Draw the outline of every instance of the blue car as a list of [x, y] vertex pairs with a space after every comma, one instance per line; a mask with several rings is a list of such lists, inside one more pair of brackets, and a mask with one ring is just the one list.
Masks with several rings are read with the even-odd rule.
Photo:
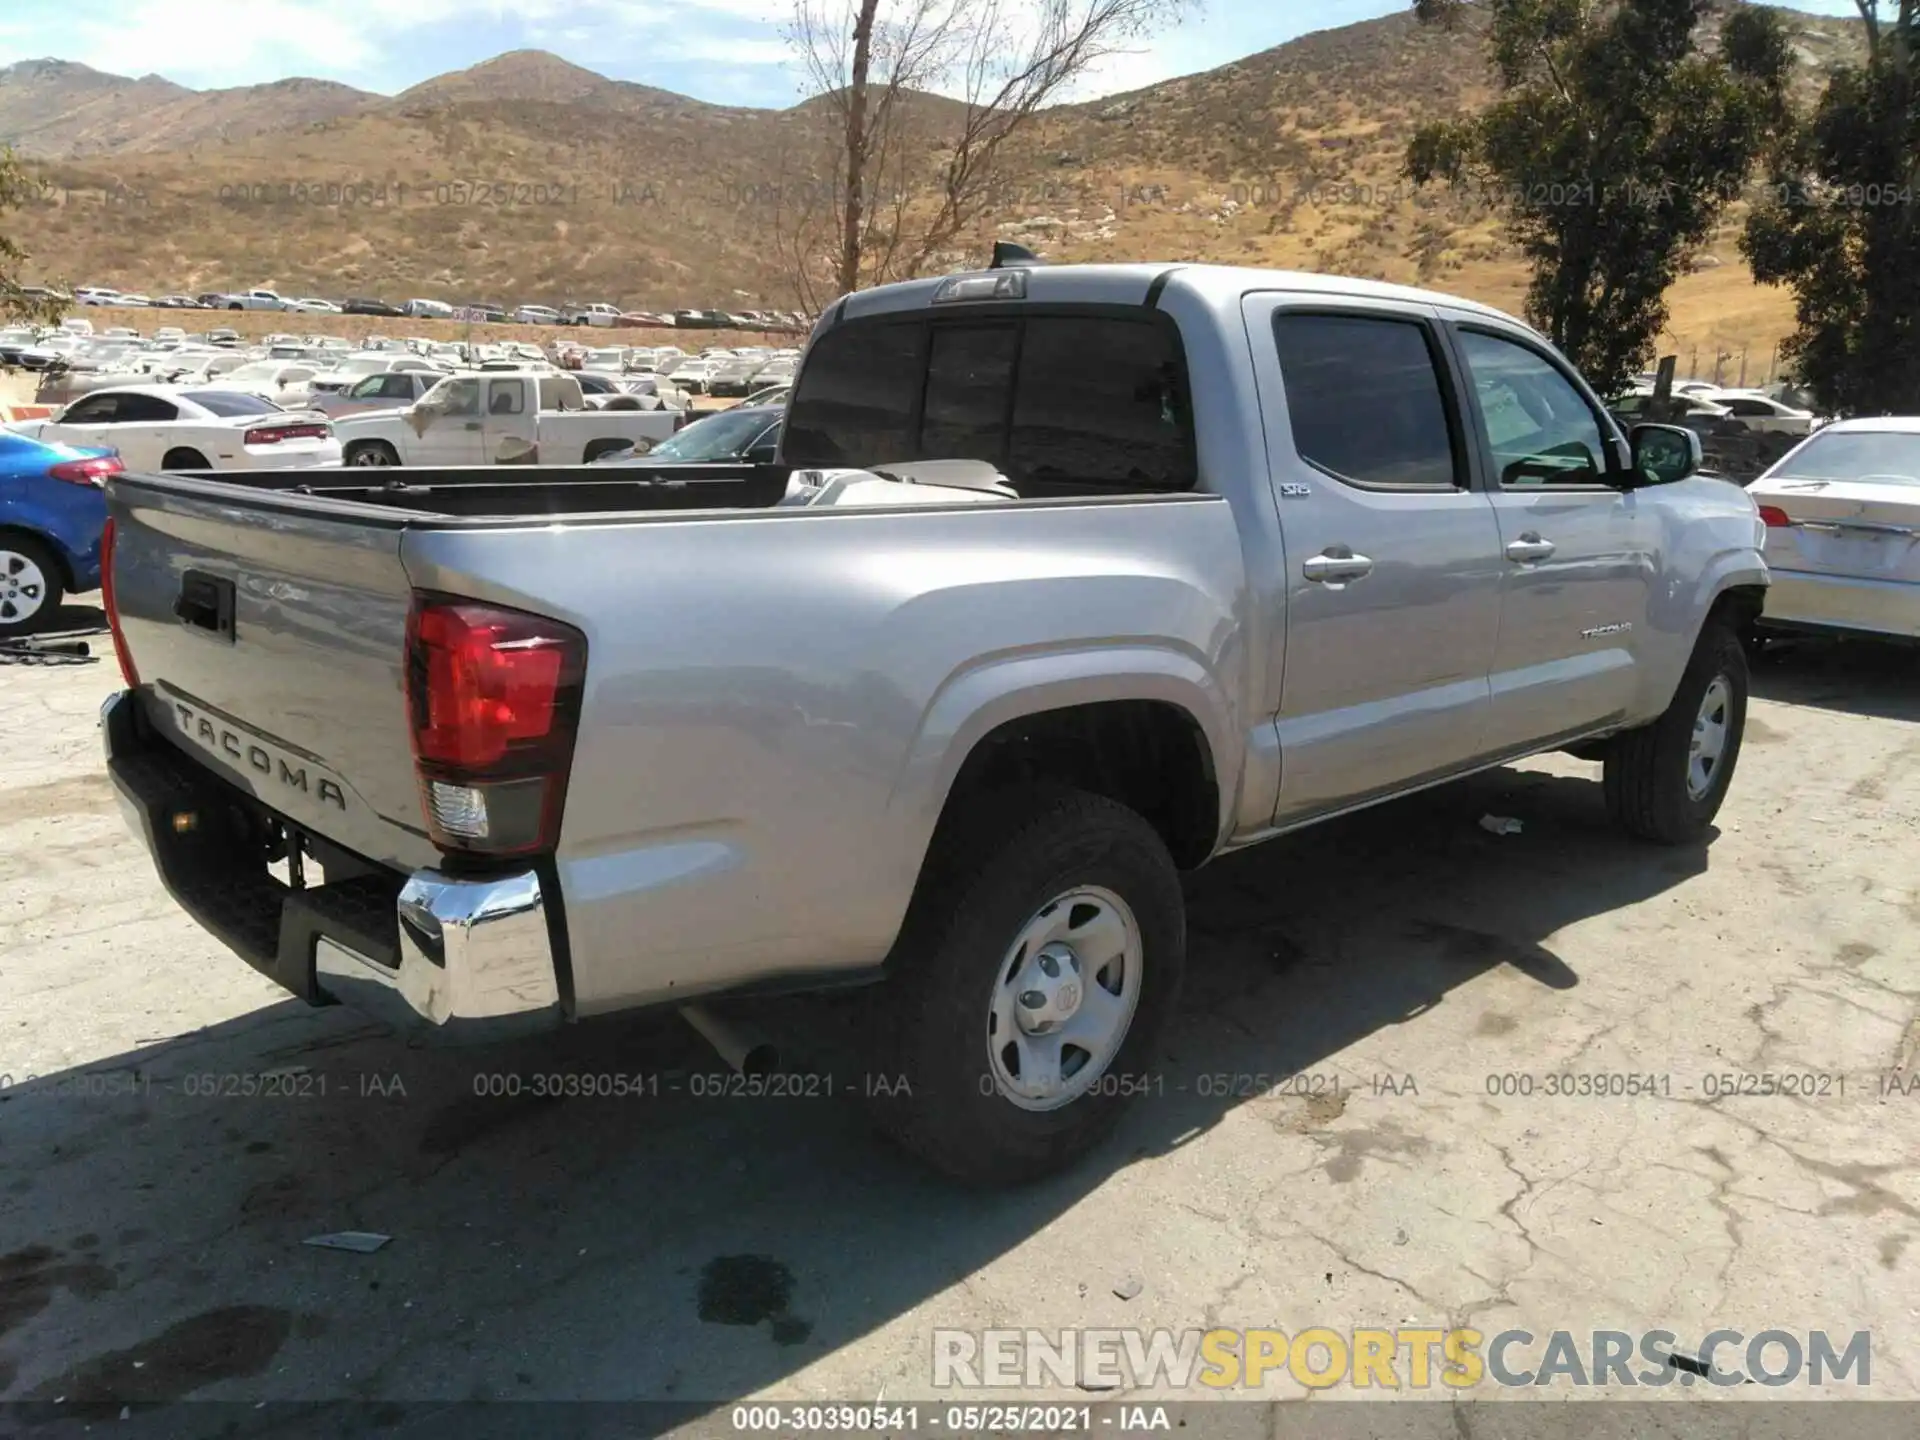
[[49, 623], [67, 594], [97, 590], [100, 585], [100, 549], [107, 508], [104, 487], [107, 477], [124, 469], [114, 450], [49, 444], [0, 427], [0, 641], [24, 636]]

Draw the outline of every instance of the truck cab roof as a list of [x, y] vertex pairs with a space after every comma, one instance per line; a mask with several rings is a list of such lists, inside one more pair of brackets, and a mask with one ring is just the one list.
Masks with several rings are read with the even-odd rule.
[[[1140, 305], [1173, 289], [1188, 294], [1212, 311], [1235, 309], [1246, 294], [1281, 290], [1442, 306], [1519, 324], [1514, 317], [1493, 307], [1442, 292], [1385, 282], [1314, 272], [1171, 262], [1008, 266], [999, 269], [958, 272], [961, 276], [1023, 273], [1026, 303]], [[897, 283], [855, 293], [836, 303], [821, 323], [929, 306], [940, 288], [957, 277], [951, 275]], [[942, 307], [964, 312], [970, 301], [942, 302]]]

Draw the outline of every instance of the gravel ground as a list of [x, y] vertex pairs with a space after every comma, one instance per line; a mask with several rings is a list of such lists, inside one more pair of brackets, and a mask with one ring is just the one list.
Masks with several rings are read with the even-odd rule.
[[[0, 1396], [117, 1415], [121, 1401], [186, 1396], [245, 1404], [185, 1412], [229, 1434], [276, 1423], [258, 1400], [670, 1399], [709, 1408], [742, 1398], [932, 1400], [935, 1328], [1472, 1326], [1484, 1333], [1666, 1329], [1686, 1348], [1713, 1330], [1872, 1333], [1870, 1398], [1920, 1399], [1920, 1085], [1912, 1082], [1920, 1039], [1920, 665], [1909, 651], [1797, 648], [1763, 663], [1740, 770], [1710, 847], [1667, 851], [1624, 842], [1605, 825], [1595, 766], [1560, 757], [1498, 771], [1228, 858], [1191, 879], [1191, 985], [1165, 1051], [1163, 1092], [1140, 1101], [1117, 1139], [1070, 1175], [1009, 1195], [958, 1194], [869, 1140], [856, 1098], [725, 1100], [690, 1093], [718, 1062], [675, 1016], [598, 1023], [548, 1041], [483, 1052], [407, 1049], [351, 1014], [287, 1001], [174, 909], [118, 815], [100, 764], [94, 713], [117, 679], [103, 636], [100, 664], [0, 665], [0, 1167]], [[487, 1076], [557, 1073], [673, 1076], [678, 1093], [619, 1099], [489, 1098]], [[846, 1007], [788, 1001], [756, 1017], [799, 1056], [833, 1055]], [[303, 1238], [348, 1229], [393, 1237], [372, 1255], [307, 1247]], [[328, 1434], [394, 1425], [406, 1412], [344, 1412]], [[1518, 818], [1522, 832], [1498, 837], [1476, 823], [1487, 813]], [[1615, 1093], [1551, 1095], [1556, 1074]], [[1276, 1371], [1262, 1397], [1308, 1393]]]

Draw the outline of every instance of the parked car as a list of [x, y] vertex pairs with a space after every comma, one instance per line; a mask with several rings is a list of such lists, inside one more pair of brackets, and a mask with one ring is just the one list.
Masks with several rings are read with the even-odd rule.
[[66, 596], [100, 588], [100, 541], [106, 513], [104, 480], [124, 467], [110, 448], [73, 446], [12, 432], [0, 426], [0, 641], [19, 638], [47, 626]]
[[367, 375], [350, 382], [340, 389], [314, 393], [306, 407], [332, 418], [358, 414], [370, 411], [400, 409], [411, 406], [445, 378], [446, 371], [436, 368], [431, 370], [421, 369], [395, 370]]
[[[451, 1039], [658, 1004], [685, 1005], [746, 989], [872, 982], [858, 1030], [880, 1125], [928, 1161], [971, 1182], [1018, 1181], [1065, 1166], [1110, 1131], [1154, 1067], [1185, 964], [1182, 873], [1218, 855], [1460, 775], [1566, 747], [1604, 762], [1607, 809], [1630, 835], [1700, 847], [1734, 776], [1746, 710], [1745, 627], [1768, 583], [1754, 504], [1740, 488], [1696, 476], [1698, 437], [1671, 426], [1618, 431], [1591, 390], [1539, 334], [1493, 309], [1442, 294], [1332, 276], [1162, 264], [994, 270], [890, 286], [837, 301], [804, 357], [775, 467], [687, 466], [582, 467], [476, 487], [474, 471], [290, 490], [139, 475], [111, 487], [113, 626], [128, 686], [101, 714], [111, 780], [178, 902], [260, 971], [307, 1001], [343, 1000]], [[293, 895], [270, 872], [270, 835], [313, 849], [330, 883]], [[173, 815], [227, 815], [232, 829], [183, 834]]]
[[684, 422], [684, 410], [606, 410], [587, 407], [580, 385], [570, 374], [521, 371], [449, 376], [409, 409], [345, 416], [337, 425], [347, 466], [451, 466], [499, 463], [562, 465], [590, 462], [600, 454], [639, 442], [648, 446], [671, 435]]
[[116, 306], [122, 303], [119, 292], [99, 287], [81, 287], [74, 292], [74, 302], [83, 306]]
[[693, 421], [643, 455], [630, 452], [612, 452], [598, 461], [601, 465], [743, 463], [768, 466], [775, 463], [785, 407], [773, 406], [754, 407], [738, 406]]
[[409, 314], [405, 309], [377, 299], [362, 297], [350, 297], [341, 307], [342, 313], [354, 315], [400, 317]]
[[741, 354], [718, 362], [709, 372], [706, 385], [706, 392], [714, 396], [735, 397], [747, 395], [756, 387], [755, 382], [760, 373], [771, 364], [771, 356], [764, 354]]
[[542, 325], [559, 325], [564, 323], [560, 312], [549, 307], [537, 305], [521, 305], [511, 314], [515, 323]]
[[433, 318], [444, 319], [451, 318], [454, 308], [447, 303], [423, 298], [415, 298], [406, 302], [405, 308], [407, 315], [417, 318]]
[[221, 296], [218, 308], [246, 311], [282, 311], [288, 308], [287, 300], [271, 289], [259, 288]]
[[319, 371], [306, 383], [309, 398], [343, 393], [361, 378], [393, 371], [415, 371], [430, 375], [435, 383], [448, 373], [448, 368], [431, 359], [400, 351], [350, 352], [331, 359], [330, 367]]
[[39, 431], [42, 440], [80, 446], [110, 446], [131, 470], [279, 469], [340, 463], [341, 449], [329, 422], [312, 415], [291, 413], [256, 395], [232, 389], [146, 385], [131, 385], [95, 390], [70, 404]]
[[576, 326], [611, 327], [619, 324], [622, 313], [616, 305], [596, 303], [573, 309], [566, 316], [568, 323]]
[[194, 309], [201, 308], [198, 301], [193, 297], [182, 294], [169, 294], [158, 297], [151, 302], [154, 307], [174, 309]]
[[1815, 417], [1811, 410], [1788, 405], [1757, 390], [1739, 390], [1727, 389], [1714, 392], [1705, 397], [1728, 412], [1730, 416], [1748, 428], [1759, 433], [1803, 437], [1810, 435], [1815, 427]]
[[310, 297], [309, 298], [289, 299], [284, 307], [290, 312], [320, 314], [338, 314], [343, 313], [342, 307], [327, 299]]
[[701, 356], [682, 359], [668, 372], [668, 378], [675, 386], [693, 393], [706, 393], [714, 375], [726, 357], [714, 358]]
[[1766, 559], [1774, 578], [1759, 623], [1760, 634], [1806, 630], [1920, 639], [1920, 416], [1837, 421], [1819, 429], [1747, 487], [1766, 526]]
[[305, 359], [302, 351], [287, 347], [290, 353], [240, 365], [225, 371], [221, 378], [221, 389], [254, 394], [281, 406], [302, 405], [310, 398], [310, 382], [322, 369], [318, 363]]

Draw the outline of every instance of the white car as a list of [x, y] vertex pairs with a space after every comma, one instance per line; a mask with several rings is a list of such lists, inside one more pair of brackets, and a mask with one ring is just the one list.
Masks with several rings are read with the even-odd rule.
[[221, 389], [247, 392], [280, 405], [296, 404], [304, 406], [310, 395], [310, 382], [324, 368], [311, 362], [270, 358], [245, 363], [226, 372], [222, 378]]
[[437, 369], [399, 369], [367, 375], [352, 381], [340, 390], [316, 391], [310, 407], [332, 419], [370, 411], [404, 409], [419, 400], [444, 378], [444, 372]]
[[74, 299], [77, 304], [87, 306], [113, 306], [121, 304], [122, 300], [119, 292], [97, 287], [83, 287], [74, 292]]
[[443, 302], [420, 298], [408, 300], [404, 307], [408, 315], [417, 318], [429, 318], [450, 319], [454, 312], [452, 306]]
[[340, 464], [341, 448], [329, 421], [316, 415], [290, 413], [252, 394], [223, 389], [149, 385], [130, 385], [96, 390], [76, 400], [40, 429], [41, 440], [79, 446], [106, 446], [116, 449], [128, 470], [289, 468]]
[[429, 375], [434, 384], [448, 372], [446, 368], [432, 360], [402, 352], [363, 352], [343, 355], [329, 368], [318, 371], [308, 383], [308, 396], [316, 402], [327, 395], [342, 395], [363, 378], [399, 371], [414, 371]]
[[1756, 390], [1728, 389], [1710, 393], [1703, 397], [1722, 407], [1748, 428], [1757, 432], [1805, 437], [1815, 429], [1815, 417], [1811, 411], [1787, 405]]
[[512, 318], [516, 323], [543, 325], [559, 325], [565, 322], [558, 311], [549, 307], [534, 305], [522, 305], [513, 312]]
[[580, 307], [570, 313], [570, 322], [577, 326], [612, 327], [618, 325], [623, 317], [618, 306], [602, 303], [596, 303]]
[[1920, 416], [1843, 420], [1822, 426], [1747, 487], [1766, 526], [1765, 556], [1771, 577], [1758, 629], [1880, 635], [1920, 640]]
[[693, 357], [680, 361], [666, 374], [669, 382], [684, 390], [697, 393], [705, 393], [715, 372], [727, 356], [715, 358], [703, 357]]
[[324, 299], [316, 298], [287, 299], [284, 307], [287, 311], [300, 313], [337, 314], [343, 313], [340, 306]]

